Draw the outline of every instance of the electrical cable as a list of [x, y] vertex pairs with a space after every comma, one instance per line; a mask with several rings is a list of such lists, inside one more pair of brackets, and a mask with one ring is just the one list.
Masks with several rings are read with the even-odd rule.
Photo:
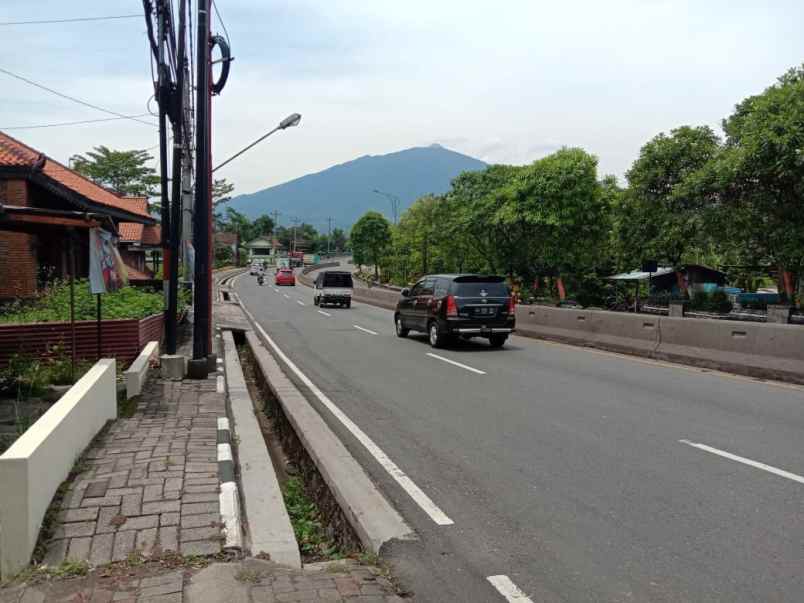
[[41, 84], [0, 67], [0, 72], [14, 78], [63, 98], [99, 111], [122, 118], [132, 120], [154, 128], [154, 124], [135, 118], [126, 115], [88, 102], [57, 91]]
[[231, 47], [229, 36], [227, 29], [218, 9], [217, 3], [213, 0], [212, 0], [212, 4], [215, 11], [217, 17], [223, 29], [227, 43]]
[[69, 126], [108, 122], [124, 119], [132, 119], [142, 117], [147, 117], [149, 113], [135, 115], [95, 119], [66, 122], [20, 126], [12, 126], [0, 127], [0, 130], [36, 129], [55, 127]]
[[55, 24], [77, 22], [86, 22], [123, 19], [138, 18], [142, 15], [136, 14], [128, 14], [126, 15], [117, 15], [97, 17], [85, 17], [45, 20], [16, 21], [0, 22], [0, 26], [24, 25], [43, 24]]

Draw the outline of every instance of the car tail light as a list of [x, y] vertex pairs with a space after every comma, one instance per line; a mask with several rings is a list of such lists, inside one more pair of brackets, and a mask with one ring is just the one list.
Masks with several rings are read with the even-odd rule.
[[515, 313], [515, 300], [513, 296], [512, 296], [510, 297], [509, 298], [508, 307], [508, 311], [509, 315], [514, 315]]
[[446, 299], [446, 316], [450, 317], [454, 317], [458, 316], [458, 309], [453, 295], [448, 295]]

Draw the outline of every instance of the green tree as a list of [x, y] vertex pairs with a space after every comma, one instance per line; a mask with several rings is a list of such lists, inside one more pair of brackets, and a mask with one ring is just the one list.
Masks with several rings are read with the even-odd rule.
[[239, 234], [241, 242], [247, 242], [256, 238], [254, 224], [243, 214], [231, 207], [226, 207], [226, 218], [222, 226], [222, 230], [228, 232], [234, 232]]
[[779, 267], [781, 291], [790, 299], [794, 293], [794, 273], [801, 271], [804, 260], [804, 143], [804, 65], [787, 72], [761, 94], [744, 99], [723, 123], [726, 139], [726, 148], [722, 156], [709, 172], [709, 181], [720, 194], [721, 199], [742, 223], [745, 239], [751, 247], [749, 255], [761, 257]]
[[222, 179], [214, 179], [212, 187], [212, 198], [213, 208], [219, 205], [224, 204], [230, 201], [232, 197], [231, 194], [234, 190], [234, 185], [230, 183], [224, 178]]
[[[609, 231], [608, 201], [603, 195], [597, 177], [597, 158], [578, 148], [564, 148], [524, 168], [504, 189], [505, 202], [497, 211], [492, 221], [511, 232], [518, 246], [509, 258], [509, 273], [519, 275], [528, 279], [545, 272], [558, 274], [560, 280], [562, 273], [578, 273], [593, 268], [600, 259]], [[563, 282], [559, 280], [559, 292], [563, 298]]]
[[347, 238], [346, 234], [344, 230], [340, 228], [334, 228], [332, 231], [331, 241], [330, 245], [330, 249], [334, 251], [342, 251], [346, 249], [347, 243]]
[[154, 159], [146, 150], [132, 150], [122, 151], [112, 150], [102, 145], [95, 147], [85, 155], [77, 154], [69, 158], [73, 169], [97, 183], [122, 195], [135, 196], [156, 197], [160, 195], [159, 189], [160, 179], [155, 169], [146, 165]]
[[273, 219], [267, 215], [261, 215], [256, 218], [253, 223], [253, 230], [252, 232], [255, 237], [268, 237], [273, 234], [275, 225]]
[[379, 267], [382, 262], [391, 241], [391, 231], [389, 222], [383, 215], [375, 211], [369, 211], [364, 214], [355, 224], [352, 228], [350, 237], [355, 257], [354, 261], [360, 265], [364, 263], [374, 264], [375, 278], [379, 279]]
[[[660, 134], [643, 146], [638, 157], [626, 175], [629, 186], [618, 209], [621, 213], [620, 222], [623, 246], [639, 252], [645, 258], [654, 258], [678, 268], [687, 252], [707, 244], [707, 214], [713, 207], [711, 198], [690, 185], [698, 177], [698, 173], [717, 157], [721, 149], [719, 137], [708, 127], [682, 126], [671, 131], [670, 135]], [[681, 276], [678, 272], [679, 286], [683, 288]]]

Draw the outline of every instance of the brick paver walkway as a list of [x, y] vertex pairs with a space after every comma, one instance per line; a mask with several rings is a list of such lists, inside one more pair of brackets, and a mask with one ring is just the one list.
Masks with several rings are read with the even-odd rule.
[[213, 564], [203, 569], [148, 570], [117, 575], [93, 574], [83, 578], [63, 579], [28, 585], [14, 585], [0, 589], [0, 603], [39, 603], [48, 602], [81, 603], [249, 603], [275, 603], [287, 601], [324, 602], [399, 603], [413, 599], [398, 597], [391, 582], [375, 567], [358, 565], [355, 561], [340, 562], [335, 566], [324, 564], [314, 564], [302, 570], [285, 569], [263, 560], [247, 559], [240, 562]]
[[44, 560], [48, 565], [57, 565], [66, 559], [85, 560], [94, 565], [124, 560], [135, 550], [147, 556], [154, 552], [171, 550], [185, 554], [207, 555], [221, 552], [221, 543], [217, 463], [217, 418], [226, 416], [225, 394], [216, 392], [216, 373], [205, 380], [174, 382], [152, 379], [144, 389], [135, 416], [117, 420], [85, 457], [86, 470], [78, 475], [64, 498], [57, 516], [57, 523]]

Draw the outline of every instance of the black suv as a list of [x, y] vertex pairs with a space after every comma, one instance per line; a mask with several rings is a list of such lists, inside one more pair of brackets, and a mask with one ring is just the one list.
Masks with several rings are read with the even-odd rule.
[[426, 275], [410, 289], [403, 289], [394, 314], [397, 337], [406, 337], [411, 329], [428, 333], [431, 346], [441, 348], [450, 338], [461, 337], [467, 339], [478, 336], [488, 338], [492, 347], [502, 347], [507, 338], [515, 329], [515, 308], [513, 299], [502, 277], [471, 274]]

